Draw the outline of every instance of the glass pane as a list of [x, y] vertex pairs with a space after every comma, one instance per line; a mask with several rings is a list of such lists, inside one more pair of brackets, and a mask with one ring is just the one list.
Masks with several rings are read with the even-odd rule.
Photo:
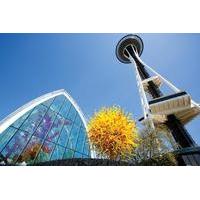
[[69, 100], [66, 99], [60, 111], [59, 110], [59, 114], [60, 114], [64, 117], [66, 118], [70, 108], [71, 104], [69, 101]]
[[58, 112], [60, 109], [64, 101], [65, 97], [66, 96], [61, 95], [56, 97], [55, 98], [55, 99], [51, 106], [51, 109], [56, 112]]
[[9, 141], [14, 134], [14, 133], [18, 130], [12, 127], [8, 127], [10, 128], [7, 128], [4, 132], [0, 134], [0, 151], [2, 151], [2, 150]]
[[42, 145], [42, 141], [41, 139], [34, 136], [33, 135], [30, 141], [25, 149], [21, 154], [18, 159], [18, 162], [22, 162], [25, 161], [27, 163], [32, 163], [36, 157]]
[[72, 126], [71, 124], [67, 124], [69, 125], [65, 125], [62, 130], [61, 133], [60, 138], [59, 136], [58, 144], [59, 144], [65, 147], [67, 146], [67, 144], [69, 137]]
[[47, 112], [42, 120], [41, 124], [39, 126], [36, 131], [34, 135], [43, 139], [46, 135], [47, 132], [51, 127], [53, 123], [56, 116], [55, 112], [51, 111], [53, 110], [48, 110], [48, 112]]
[[54, 99], [55, 98], [52, 98], [42, 103], [44, 105], [48, 107], [51, 105]]
[[81, 128], [80, 130], [78, 139], [76, 147], [76, 151], [81, 152], [82, 154], [84, 145], [85, 139], [85, 133], [84, 129]]
[[50, 131], [49, 131], [46, 139], [48, 140], [56, 143], [59, 136], [60, 132], [61, 131], [64, 124], [65, 120], [58, 115], [57, 115], [55, 120], [52, 126]]
[[49, 161], [50, 158], [55, 145], [54, 144], [47, 141], [46, 140], [42, 147], [39, 154], [38, 155], [35, 161], [36, 163], [41, 162]]
[[55, 148], [51, 158], [51, 160], [57, 160], [62, 159], [65, 149], [66, 148], [64, 148], [60, 146], [58, 144]]
[[78, 127], [75, 125], [73, 125], [73, 127], [71, 131], [70, 136], [68, 143], [67, 147], [68, 145], [68, 148], [73, 149], [75, 149], [78, 136], [79, 131], [79, 127]]
[[87, 139], [85, 142], [84, 148], [84, 152], [83, 150], [84, 154], [89, 155], [90, 155], [90, 154], [89, 150], [90, 152], [89, 148], [89, 144]]
[[31, 114], [26, 120], [22, 126], [19, 128], [30, 133], [33, 133], [39, 124], [45, 114], [47, 110], [47, 107], [43, 106], [44, 105], [40, 105], [36, 107], [35, 108]]
[[67, 116], [67, 119], [69, 119], [73, 122], [76, 116], [76, 112], [77, 113], [74, 107], [72, 106], [74, 105], [72, 105], [69, 112]]
[[82, 154], [82, 158], [89, 158], [89, 156], [84, 154]]
[[82, 158], [82, 154], [81, 154], [77, 152], [74, 153], [74, 158]]
[[81, 126], [82, 124], [82, 120], [79, 115], [78, 112], [74, 123], [78, 126]]
[[6, 146], [2, 152], [2, 153], [6, 158], [13, 159], [14, 162], [18, 157], [21, 152], [26, 145], [28, 141], [29, 140], [31, 135], [28, 133], [24, 131], [18, 130], [14, 136]]
[[19, 128], [22, 124], [24, 121], [32, 111], [34, 109], [31, 110], [27, 112], [21, 117], [15, 121], [12, 125], [13, 126], [17, 128]]
[[72, 150], [68, 149], [67, 148], [63, 156], [63, 160], [64, 159], [74, 158], [73, 157], [74, 152]]

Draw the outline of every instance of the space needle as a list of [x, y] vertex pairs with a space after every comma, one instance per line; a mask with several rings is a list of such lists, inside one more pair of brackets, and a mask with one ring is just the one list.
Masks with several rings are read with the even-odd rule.
[[[116, 55], [119, 61], [125, 64], [130, 64], [134, 67], [136, 78], [137, 84], [139, 91], [140, 98], [143, 111], [143, 117], [139, 121], [143, 123], [144, 125], [154, 129], [161, 125], [165, 125], [170, 131], [178, 147], [177, 152], [179, 152], [178, 161], [180, 165], [200, 165], [200, 149], [188, 132], [184, 126], [191, 121], [200, 114], [200, 108], [199, 104], [192, 100], [191, 96], [185, 91], [180, 90], [169, 81], [145, 63], [142, 61], [141, 56], [143, 51], [144, 45], [142, 40], [138, 35], [129, 34], [122, 38], [118, 43], [116, 47]], [[160, 87], [164, 84], [170, 88], [173, 94], [167, 95], [163, 93]], [[151, 98], [147, 98], [148, 95]], [[152, 76], [149, 72], [151, 72]]]

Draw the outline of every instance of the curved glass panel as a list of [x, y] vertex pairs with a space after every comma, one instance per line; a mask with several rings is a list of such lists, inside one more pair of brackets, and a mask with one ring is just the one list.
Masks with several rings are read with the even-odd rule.
[[90, 152], [88, 140], [85, 128], [80, 116], [74, 107], [68, 99], [63, 95], [59, 95], [44, 102], [35, 107], [31, 110], [26, 113], [7, 128], [4, 132], [0, 134], [0, 154], [6, 158], [10, 162], [15, 164], [17, 163], [26, 162], [27, 164], [31, 164], [53, 160], [65, 159], [74, 158], [85, 158], [90, 157]]

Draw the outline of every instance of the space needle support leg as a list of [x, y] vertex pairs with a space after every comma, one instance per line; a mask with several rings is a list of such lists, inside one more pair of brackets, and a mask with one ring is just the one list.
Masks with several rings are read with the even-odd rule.
[[[158, 73], [145, 63], [144, 63], [138, 55], [139, 54], [135, 54], [138, 60], [147, 68], [152, 72], [155, 74], [159, 77], [160, 77], [163, 82], [167, 84], [165, 85], [167, 85], [175, 92], [179, 92], [182, 91], [175, 86], [169, 81], [163, 77], [163, 76]], [[192, 105], [198, 107], [200, 110], [200, 105], [193, 100], [191, 100]]]
[[181, 90], [176, 87], [161, 75], [154, 70], [140, 59], [140, 57], [136, 54], [137, 59], [147, 68], [152, 72], [157, 75], [157, 76], [161, 78], [162, 81], [163, 79], [163, 83], [164, 82], [175, 92], [181, 92], [179, 91]]
[[[151, 124], [149, 124], [152, 129], [156, 129], [155, 128], [152, 118], [152, 115], [151, 115], [149, 106], [145, 92], [143, 86], [141, 78], [139, 74], [139, 73], [136, 62], [135, 61], [129, 52], [127, 50], [128, 56], [129, 54], [129, 59], [133, 65], [135, 69], [137, 83], [139, 90], [140, 98], [143, 109], [144, 117], [145, 120], [148, 119], [150, 123]], [[133, 47], [132, 48], [136, 55], [137, 53], [137, 51], [136, 53]]]

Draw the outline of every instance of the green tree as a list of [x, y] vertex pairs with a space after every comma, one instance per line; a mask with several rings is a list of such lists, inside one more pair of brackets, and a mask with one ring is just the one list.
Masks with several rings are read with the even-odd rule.
[[176, 157], [172, 152], [173, 150], [177, 148], [177, 146], [170, 133], [166, 126], [162, 125], [164, 126], [160, 126], [155, 129], [151, 129], [150, 127], [146, 127], [141, 130], [140, 131], [140, 141], [138, 146], [135, 152], [136, 152], [134, 159], [134, 160], [136, 164], [145, 165], [177, 165]]

